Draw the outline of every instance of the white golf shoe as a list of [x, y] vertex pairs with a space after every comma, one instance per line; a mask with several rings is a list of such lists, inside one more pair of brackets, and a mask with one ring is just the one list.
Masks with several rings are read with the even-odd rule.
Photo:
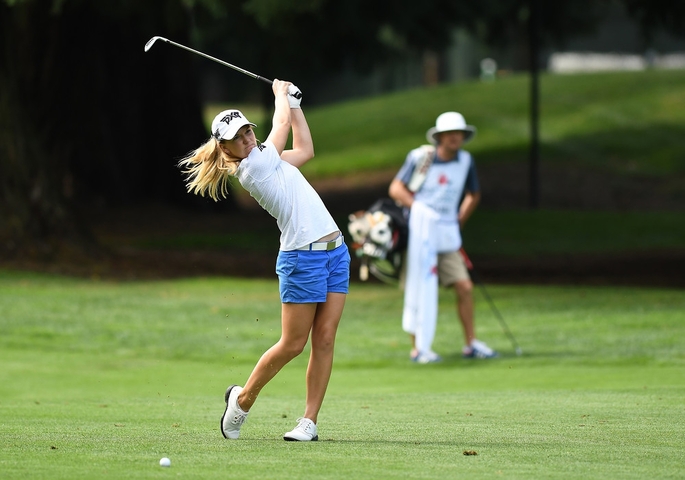
[[422, 364], [437, 363], [442, 361], [442, 357], [438, 354], [431, 350], [427, 350], [429, 351], [423, 352], [413, 351], [410, 356], [411, 360], [416, 363]]
[[299, 418], [297, 426], [291, 431], [284, 434], [284, 440], [289, 441], [318, 441], [317, 427], [315, 423], [309, 419], [305, 418]]
[[490, 348], [488, 345], [481, 341], [474, 339], [471, 343], [469, 347], [464, 347], [463, 352], [463, 357], [468, 358], [486, 359], [498, 357], [498, 353]]
[[240, 429], [243, 423], [245, 422], [249, 412], [245, 412], [239, 407], [237, 399], [239, 394], [243, 388], [236, 385], [232, 385], [227, 390], [225, 394], [226, 408], [221, 420], [221, 430], [224, 437], [228, 439], [238, 439], [240, 434]]

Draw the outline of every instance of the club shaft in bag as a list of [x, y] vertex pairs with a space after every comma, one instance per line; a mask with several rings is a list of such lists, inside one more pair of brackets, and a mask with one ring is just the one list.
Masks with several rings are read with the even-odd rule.
[[162, 41], [196, 54], [242, 73], [255, 79], [263, 81], [269, 84], [273, 84], [272, 80], [253, 73], [234, 65], [194, 49], [159, 36], [154, 36], [145, 44], [144, 51], [147, 52], [157, 40]]
[[467, 267], [475, 283], [479, 285], [485, 298], [502, 327], [505, 334], [511, 342], [518, 356], [522, 355], [522, 351], [515, 338], [504, 319], [496, 307], [485, 286], [479, 277], [470, 259], [463, 248], [460, 251], [460, 252], [465, 261]]

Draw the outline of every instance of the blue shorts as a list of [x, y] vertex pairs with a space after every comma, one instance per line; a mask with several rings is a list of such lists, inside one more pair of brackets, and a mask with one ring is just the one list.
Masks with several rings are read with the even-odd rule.
[[340, 293], [347, 294], [349, 290], [350, 272], [350, 257], [347, 245], [343, 242], [339, 247], [329, 251], [279, 251], [277, 261], [276, 270], [279, 280], [280, 295], [282, 303], [318, 303], [326, 301], [328, 293]]

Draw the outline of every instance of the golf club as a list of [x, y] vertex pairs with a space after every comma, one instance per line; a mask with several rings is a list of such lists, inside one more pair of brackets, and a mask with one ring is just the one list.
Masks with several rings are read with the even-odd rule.
[[499, 321], [505, 333], [510, 340], [515, 349], [516, 355], [521, 357], [522, 351], [516, 340], [496, 307], [483, 283], [480, 280], [469, 257], [466, 253], [463, 247], [459, 250], [469, 271], [470, 271], [474, 281], [480, 286], [486, 299], [488, 302], [496, 317]]
[[154, 36], [145, 44], [144, 51], [148, 52], [155, 42], [159, 40], [194, 53], [228, 67], [258, 80], [261, 80], [269, 84], [273, 84], [272, 80], [258, 75], [236, 66], [201, 52], [183, 45], [159, 36]]

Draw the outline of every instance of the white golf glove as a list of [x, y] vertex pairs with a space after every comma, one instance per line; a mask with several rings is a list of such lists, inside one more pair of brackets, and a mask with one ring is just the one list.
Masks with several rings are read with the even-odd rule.
[[302, 93], [299, 88], [292, 84], [288, 88], [288, 101], [291, 109], [301, 108], [300, 104], [302, 97]]

